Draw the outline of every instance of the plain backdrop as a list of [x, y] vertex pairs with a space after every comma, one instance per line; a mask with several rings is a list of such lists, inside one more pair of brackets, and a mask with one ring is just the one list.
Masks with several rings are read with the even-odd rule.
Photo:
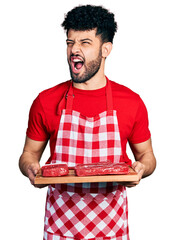
[[[0, 215], [1, 221], [0, 230], [4, 235], [3, 240], [15, 239], [22, 240], [41, 240], [43, 235], [44, 210], [47, 189], [37, 189], [30, 185], [29, 180], [20, 173], [18, 166], [18, 161], [23, 148], [28, 118], [28, 112], [33, 101], [41, 91], [70, 79], [66, 56], [65, 32], [60, 25], [64, 18], [64, 14], [72, 8], [80, 4], [88, 4], [102, 5], [114, 13], [118, 24], [118, 31], [115, 38], [112, 52], [106, 61], [106, 75], [111, 79], [130, 88], [140, 94], [148, 109], [150, 126], [154, 151], [157, 159], [157, 168], [153, 175], [141, 181], [137, 187], [128, 190], [130, 236], [131, 240], [137, 240], [174, 239], [174, 222], [173, 218], [175, 213], [174, 204], [175, 200], [174, 187], [174, 154], [175, 116], [174, 112], [175, 98], [174, 88], [175, 72], [175, 27], [174, 0], [149, 0], [145, 1], [135, 0], [91, 0], [87, 1], [73, 0], [66, 0], [62, 1], [56, 0], [8, 0], [0, 2], [0, 137], [1, 170], [0, 177], [1, 190], [0, 203]], [[41, 166], [45, 163], [49, 156], [49, 148], [47, 148], [41, 160]], [[132, 154], [128, 148], [128, 155], [133, 159]]]

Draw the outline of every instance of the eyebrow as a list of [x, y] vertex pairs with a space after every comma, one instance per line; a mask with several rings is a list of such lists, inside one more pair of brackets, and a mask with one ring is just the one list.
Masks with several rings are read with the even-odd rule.
[[79, 40], [82, 42], [85, 41], [89, 41], [93, 42], [91, 39], [87, 38]]
[[[86, 39], [81, 39], [80, 42], [87, 41], [93, 42], [94, 41], [88, 38], [84, 38]], [[67, 38], [66, 42], [74, 42], [74, 40], [68, 39]]]

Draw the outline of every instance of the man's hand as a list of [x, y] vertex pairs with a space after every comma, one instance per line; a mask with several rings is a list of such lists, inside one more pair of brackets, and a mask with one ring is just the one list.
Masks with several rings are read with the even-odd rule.
[[28, 167], [27, 171], [28, 175], [28, 177], [31, 183], [34, 187], [41, 188], [48, 186], [49, 185], [43, 184], [35, 184], [34, 182], [36, 175], [38, 172], [40, 168], [40, 165], [37, 163], [33, 163]]
[[156, 161], [152, 148], [151, 139], [148, 139], [150, 140], [137, 144], [132, 144], [131, 147], [132, 150], [136, 161], [132, 164], [132, 168], [137, 172], [139, 179], [139, 181], [135, 182], [129, 182], [121, 183], [124, 185], [128, 187], [133, 187], [139, 184], [140, 180], [143, 178], [148, 176], [152, 174], [155, 169], [156, 165]]
[[39, 162], [42, 154], [44, 150], [47, 143], [47, 141], [35, 141], [27, 137], [26, 140], [23, 152], [20, 158], [19, 162], [19, 166], [21, 171], [24, 175], [28, 177], [32, 185], [33, 185], [36, 187], [41, 188], [46, 186], [48, 185], [35, 185], [34, 182], [35, 177], [38, 172], [40, 168], [40, 166]]
[[27, 174], [30, 181], [32, 185], [36, 185], [34, 184], [34, 180], [36, 176], [36, 175], [38, 172], [40, 168], [40, 167], [39, 163], [32, 163], [32, 164], [28, 166], [27, 170]]
[[123, 182], [122, 185], [123, 185], [130, 188], [130, 187], [134, 187], [139, 184], [140, 180], [141, 180], [143, 175], [144, 175], [145, 168], [144, 164], [140, 163], [142, 162], [136, 161], [138, 162], [134, 162], [132, 165], [132, 167], [137, 174], [138, 174], [139, 180], [134, 182]]

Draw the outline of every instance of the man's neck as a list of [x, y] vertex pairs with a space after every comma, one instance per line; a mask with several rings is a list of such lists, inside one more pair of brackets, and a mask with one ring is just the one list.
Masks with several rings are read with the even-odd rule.
[[74, 83], [73, 81], [73, 86], [76, 88], [83, 90], [94, 90], [102, 88], [106, 86], [106, 78], [104, 74], [98, 74], [96, 75], [84, 83]]

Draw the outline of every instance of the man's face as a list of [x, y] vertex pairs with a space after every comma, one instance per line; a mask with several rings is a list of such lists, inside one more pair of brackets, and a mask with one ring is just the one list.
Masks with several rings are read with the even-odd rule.
[[96, 36], [96, 30], [84, 31], [76, 31], [71, 29], [68, 33], [67, 44], [67, 55], [70, 72], [72, 80], [77, 83], [82, 83], [87, 81], [91, 78], [97, 73], [100, 68], [102, 59], [102, 47], [101, 49], [102, 44], [99, 36]]

